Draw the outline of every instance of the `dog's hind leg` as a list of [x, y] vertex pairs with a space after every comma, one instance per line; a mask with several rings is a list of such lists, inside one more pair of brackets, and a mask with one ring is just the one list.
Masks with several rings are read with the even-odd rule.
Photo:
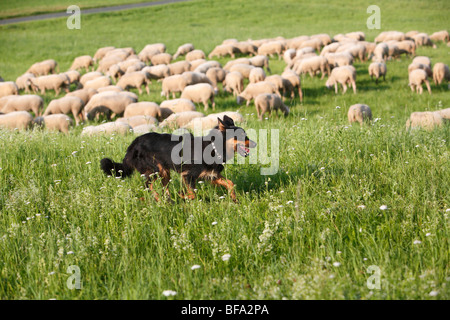
[[196, 196], [193, 190], [194, 188], [195, 190], [195, 183], [196, 179], [193, 177], [182, 173], [182, 179], [186, 187], [187, 191], [186, 193], [182, 192], [179, 193], [179, 196], [184, 199], [188, 199], [193, 200]]
[[237, 200], [234, 188], [234, 183], [230, 180], [224, 178], [223, 176], [219, 175], [220, 176], [216, 179], [212, 180], [212, 184], [217, 185], [219, 185], [225, 187], [229, 192], [230, 190], [230, 195], [231, 199], [235, 202], [237, 202]]

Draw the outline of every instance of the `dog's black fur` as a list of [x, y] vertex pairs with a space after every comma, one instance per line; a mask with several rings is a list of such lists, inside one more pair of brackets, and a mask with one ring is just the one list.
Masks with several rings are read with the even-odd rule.
[[[128, 148], [122, 163], [117, 163], [107, 158], [101, 159], [101, 167], [105, 174], [125, 177], [129, 176], [136, 170], [147, 177], [146, 185], [153, 191], [152, 184], [156, 177], [155, 173], [161, 177], [163, 186], [166, 187], [170, 179], [170, 169], [180, 173], [188, 191], [187, 196], [181, 193], [181, 197], [193, 199], [195, 195], [193, 191], [197, 179], [202, 178], [210, 181], [214, 184], [223, 186], [230, 190], [232, 199], [236, 200], [232, 182], [221, 175], [226, 160], [233, 157], [235, 152], [239, 152], [243, 156], [247, 156], [250, 148], [254, 148], [257, 144], [250, 140], [243, 129], [236, 126], [231, 118], [224, 116], [223, 120], [218, 119], [218, 125], [207, 136], [195, 137], [189, 133], [182, 135], [148, 133], [135, 139]], [[208, 147], [211, 152], [211, 156], [214, 161], [205, 161], [203, 154]], [[174, 149], [181, 146], [180, 142], [189, 143], [188, 147], [182, 150]], [[201, 147], [201, 155], [193, 149], [197, 142]], [[154, 192], [157, 200], [159, 199], [158, 193]], [[230, 132], [234, 133], [231, 137]]]

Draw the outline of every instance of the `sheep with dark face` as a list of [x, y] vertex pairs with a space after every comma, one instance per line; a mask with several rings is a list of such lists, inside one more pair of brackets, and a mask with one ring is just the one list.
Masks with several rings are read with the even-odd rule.
[[448, 82], [450, 81], [450, 73], [449, 66], [443, 63], [436, 63], [433, 68], [433, 80], [436, 85], [440, 85], [444, 80]]
[[73, 96], [66, 96], [59, 99], [55, 99], [50, 102], [43, 115], [44, 117], [51, 114], [65, 114], [72, 113], [77, 125], [79, 124], [80, 120], [83, 120], [83, 114], [84, 102], [80, 98]]
[[34, 78], [30, 78], [27, 82], [35, 92], [39, 90], [41, 94], [45, 94], [46, 90], [54, 90], [56, 95], [60, 95], [59, 94], [62, 88], [67, 92], [69, 92], [68, 86], [70, 85], [70, 81], [66, 76], [60, 75], [49, 75], [45, 76], [42, 76]]
[[[6, 82], [0, 82], [0, 98], [6, 96], [13, 95], [17, 95], [19, 91], [19, 89], [17, 85], [13, 82], [12, 81], [8, 81]], [[28, 79], [26, 83], [27, 83], [28, 86], [29, 84], [30, 79]]]
[[44, 100], [40, 97], [36, 95], [11, 95], [0, 98], [0, 111], [3, 113], [8, 113], [18, 111], [32, 111], [37, 117], [41, 114], [44, 104]]
[[425, 71], [421, 69], [417, 69], [412, 71], [409, 75], [409, 85], [411, 88], [412, 92], [416, 91], [418, 93], [422, 94], [423, 90], [422, 85], [424, 82], [430, 95], [431, 94], [431, 90], [426, 71]]
[[257, 112], [258, 117], [261, 122], [265, 113], [268, 112], [270, 116], [272, 111], [275, 111], [278, 116], [278, 110], [282, 111], [286, 117], [290, 111], [288, 107], [283, 103], [279, 95], [275, 94], [268, 94], [264, 93], [266, 94], [261, 94], [256, 97], [254, 102]]
[[178, 47], [177, 51], [176, 52], [173, 56], [173, 59], [177, 59], [179, 56], [183, 56], [194, 50], [194, 45], [191, 43], [187, 43]]
[[361, 125], [365, 124], [363, 123], [372, 120], [372, 112], [369, 106], [364, 104], [356, 104], [351, 106], [350, 107], [348, 113], [348, 120], [351, 125], [353, 122], [357, 122]]
[[45, 116], [37, 117], [33, 120], [33, 124], [38, 125], [36, 126], [44, 127], [48, 130], [54, 131], [58, 131], [66, 134], [69, 132], [69, 128], [73, 125], [73, 122], [71, 118], [64, 114], [52, 114]]
[[331, 74], [326, 82], [326, 87], [330, 90], [334, 84], [336, 95], [338, 92], [338, 83], [342, 84], [343, 90], [343, 95], [347, 90], [347, 85], [351, 85], [355, 94], [356, 94], [356, 69], [352, 66], [341, 66], [343, 67], [338, 67], [332, 70]]
[[142, 94], [142, 86], [146, 86], [145, 87], [147, 94], [150, 94], [149, 87], [148, 85], [150, 80], [149, 79], [146, 73], [141, 71], [138, 71], [129, 73], [123, 75], [119, 81], [117, 82], [117, 86], [121, 87], [122, 89], [126, 90], [129, 88], [137, 88], [139, 92], [139, 94]]

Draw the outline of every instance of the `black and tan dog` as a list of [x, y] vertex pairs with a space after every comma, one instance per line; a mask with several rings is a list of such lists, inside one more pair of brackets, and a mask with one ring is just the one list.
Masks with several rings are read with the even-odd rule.
[[231, 198], [236, 202], [236, 197], [233, 182], [223, 177], [220, 172], [224, 169], [223, 164], [237, 153], [244, 157], [248, 156], [251, 148], [256, 147], [256, 143], [250, 140], [243, 129], [235, 126], [234, 121], [229, 117], [225, 115], [222, 120], [218, 118], [218, 125], [205, 136], [195, 137], [189, 133], [181, 135], [148, 133], [135, 139], [128, 148], [123, 163], [116, 163], [107, 158], [101, 159], [101, 168], [106, 174], [125, 177], [129, 176], [136, 170], [146, 177], [146, 185], [154, 194], [155, 198], [159, 201], [159, 196], [153, 188], [153, 183], [159, 174], [161, 181], [167, 195], [169, 195], [167, 187], [170, 180], [170, 170], [180, 172], [188, 193], [179, 192], [181, 197], [194, 200], [195, 196], [194, 190], [197, 179], [209, 180], [212, 184], [223, 186], [229, 190]]

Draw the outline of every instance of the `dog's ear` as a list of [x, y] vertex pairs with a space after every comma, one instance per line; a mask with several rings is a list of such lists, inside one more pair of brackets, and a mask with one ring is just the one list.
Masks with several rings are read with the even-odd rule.
[[233, 119], [229, 117], [226, 115], [224, 115], [223, 120], [223, 122], [226, 126], [231, 127], [235, 126]]
[[224, 131], [226, 130], [226, 126], [224, 122], [219, 118], [216, 119], [218, 119], [218, 123], [219, 129], [220, 131]]

